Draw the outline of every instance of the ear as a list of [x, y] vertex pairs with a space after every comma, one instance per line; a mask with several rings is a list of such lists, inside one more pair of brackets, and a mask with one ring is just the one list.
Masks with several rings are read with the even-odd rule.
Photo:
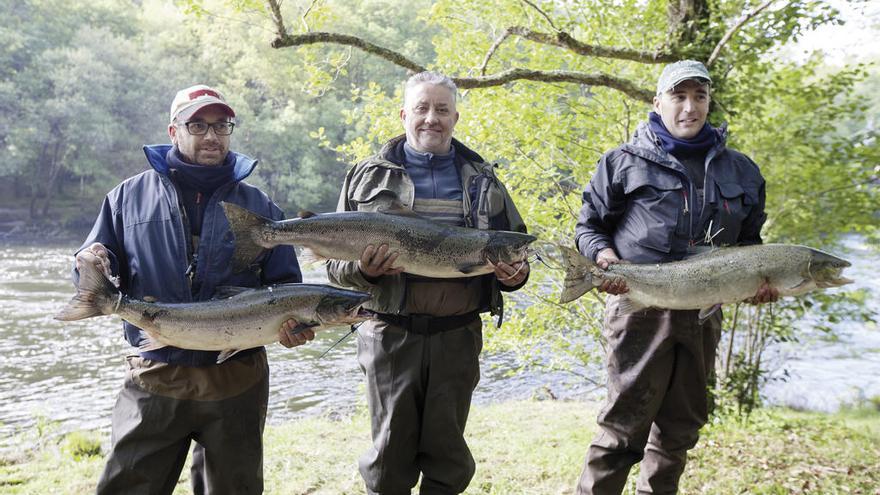
[[660, 100], [661, 96], [654, 96], [653, 99], [653, 109], [658, 115], [660, 112]]
[[173, 124], [169, 124], [168, 129], [168, 133], [171, 140], [172, 144], [177, 145], [177, 137], [176, 139], [177, 128]]
[[458, 111], [456, 111], [454, 115], [453, 126], [458, 122], [460, 115]]
[[405, 121], [406, 117], [406, 113], [405, 108], [401, 108], [399, 112], [399, 116], [401, 121]]

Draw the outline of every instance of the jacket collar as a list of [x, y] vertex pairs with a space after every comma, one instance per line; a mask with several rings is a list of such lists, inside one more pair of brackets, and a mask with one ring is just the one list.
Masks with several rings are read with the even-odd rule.
[[[630, 142], [623, 145], [622, 149], [630, 153], [650, 161], [667, 166], [671, 166], [675, 162], [667, 152], [663, 150], [659, 143], [659, 139], [650, 128], [647, 122], [641, 122], [637, 127]], [[726, 145], [728, 134], [727, 124], [726, 123], [715, 129], [719, 136], [715, 146], [708, 151], [707, 156], [716, 156]]]
[[[382, 148], [379, 153], [380, 158], [400, 166], [404, 166], [405, 162], [405, 155], [403, 146], [406, 140], [406, 135], [402, 134], [388, 141]], [[477, 163], [482, 163], [485, 161], [479, 154], [472, 150], [456, 139], [452, 137], [452, 145], [455, 151], [456, 159], [460, 158]]]
[[[147, 159], [152, 168], [162, 175], [168, 176], [169, 171], [169, 166], [166, 160], [167, 153], [173, 146], [169, 144], [160, 144], [158, 145], [145, 145], [143, 149]], [[233, 179], [236, 182], [243, 180], [251, 174], [259, 161], [242, 154], [231, 152], [235, 156], [235, 161]]]

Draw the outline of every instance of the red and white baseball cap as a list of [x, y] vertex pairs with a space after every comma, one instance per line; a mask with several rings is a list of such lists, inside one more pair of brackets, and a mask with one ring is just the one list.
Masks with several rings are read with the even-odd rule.
[[196, 85], [179, 91], [172, 102], [170, 110], [170, 122], [174, 122], [177, 119], [184, 122], [189, 119], [199, 111], [207, 107], [216, 105], [221, 108], [231, 117], [235, 117], [235, 113], [231, 107], [227, 104], [225, 99], [220, 92], [206, 85]]

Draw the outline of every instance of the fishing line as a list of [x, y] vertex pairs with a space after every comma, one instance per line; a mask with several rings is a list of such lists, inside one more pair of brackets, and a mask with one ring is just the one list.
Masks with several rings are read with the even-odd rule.
[[344, 335], [319, 356], [318, 359], [321, 359], [334, 348], [339, 344], [349, 337], [354, 333], [355, 333], [359, 326], [365, 322], [362, 322], [355, 325], [352, 325], [350, 331]]

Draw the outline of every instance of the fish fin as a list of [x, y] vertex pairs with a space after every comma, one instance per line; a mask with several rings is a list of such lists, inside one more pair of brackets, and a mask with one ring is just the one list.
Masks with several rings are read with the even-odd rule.
[[149, 303], [154, 303], [158, 301], [158, 300], [156, 297], [152, 296], [144, 296], [142, 299], [142, 301]]
[[256, 242], [257, 232], [266, 225], [274, 222], [272, 220], [252, 212], [242, 207], [232, 203], [221, 201], [220, 203], [224, 210], [231, 231], [234, 237], [234, 249], [232, 260], [233, 271], [237, 273], [243, 271], [249, 267], [263, 251], [264, 247]]
[[318, 216], [317, 215], [317, 214], [311, 211], [305, 210], [300, 210], [298, 213], [299, 218], [304, 219], [314, 217]]
[[481, 263], [471, 263], [467, 264], [456, 265], [456, 268], [460, 273], [465, 274], [469, 274], [475, 271], [480, 268], [484, 267], [485, 265]]
[[698, 319], [701, 323], [707, 319], [720, 309], [722, 305], [720, 304], [716, 304], [709, 307], [703, 308], [699, 311], [698, 315]]
[[562, 245], [558, 245], [563, 261], [563, 267], [565, 271], [565, 276], [563, 284], [563, 290], [560, 296], [560, 303], [567, 303], [575, 300], [590, 290], [594, 288], [592, 271], [595, 266], [590, 260], [572, 248]]
[[79, 279], [76, 290], [76, 294], [68, 301], [67, 305], [54, 316], [55, 320], [66, 321], [74, 321], [96, 316], [114, 314], [114, 306], [119, 302], [122, 296], [118, 288], [94, 265], [86, 263], [79, 270]]
[[305, 264], [312, 264], [327, 261], [326, 257], [320, 255], [316, 252], [310, 248], [305, 248], [304, 246], [301, 250], [297, 258], [300, 263]]
[[625, 295], [620, 295], [618, 302], [618, 311], [620, 315], [626, 315], [634, 313], [642, 310], [648, 307], [630, 298]]
[[377, 208], [377, 212], [385, 214], [410, 217], [424, 219], [425, 217], [417, 213], [410, 208], [406, 207], [402, 202], [395, 200], [386, 205]]
[[699, 246], [693, 246], [688, 248], [688, 253], [685, 257], [685, 259], [692, 259], [697, 258], [713, 253], [720, 248], [712, 246], [706, 245], [701, 245]]
[[216, 364], [221, 364], [242, 350], [240, 349], [228, 349], [221, 351], [217, 357]]
[[162, 343], [157, 340], [154, 340], [150, 337], [145, 337], [138, 346], [138, 350], [141, 352], [145, 352], [152, 351], [160, 349], [167, 347], [167, 345]]
[[256, 289], [249, 287], [227, 286], [217, 286], [215, 290], [213, 298], [216, 299], [225, 299], [233, 297], [243, 293], [256, 290]]

